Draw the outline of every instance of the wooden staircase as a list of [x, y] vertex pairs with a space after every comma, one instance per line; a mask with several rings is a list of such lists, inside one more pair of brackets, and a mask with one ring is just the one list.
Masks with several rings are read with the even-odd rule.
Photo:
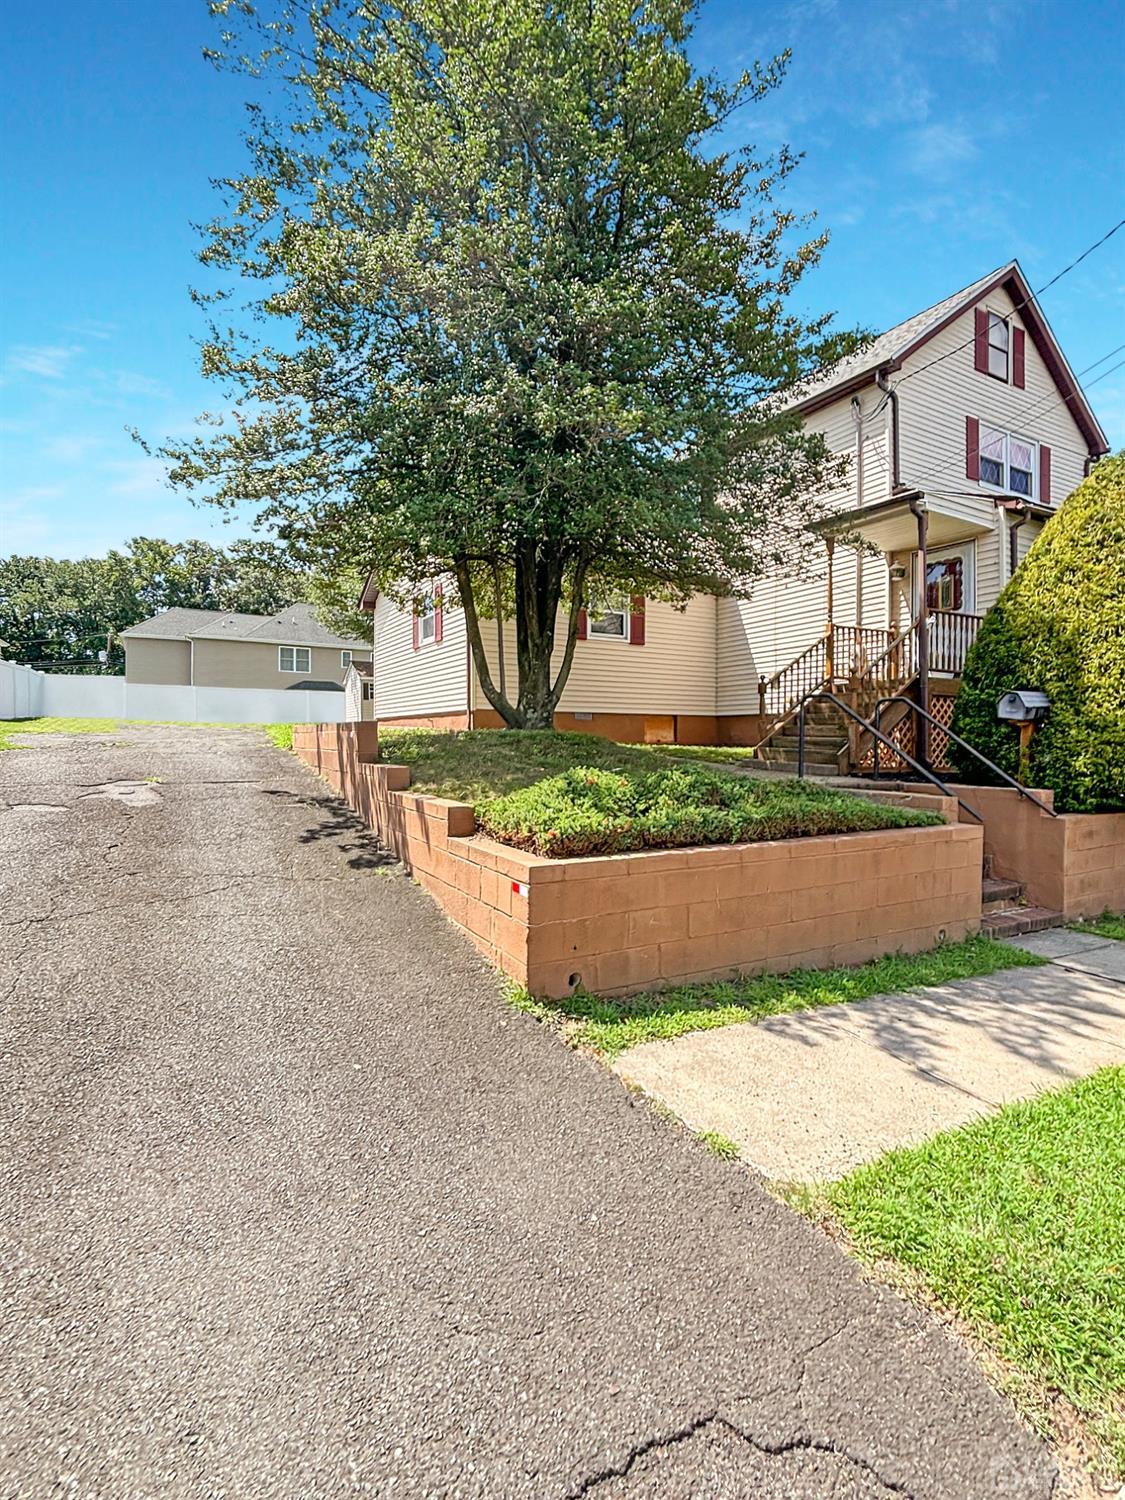
[[[769, 731], [756, 748], [756, 757], [766, 767], [796, 774], [798, 764], [798, 716], [802, 703], [822, 692], [833, 692], [866, 719], [880, 699], [907, 695], [918, 679], [921, 621], [916, 618], [904, 632], [836, 625], [772, 677], [759, 681], [759, 713], [763, 721], [772, 721]], [[843, 775], [858, 771], [875, 746], [872, 734], [848, 722], [832, 704], [812, 701], [806, 706], [806, 775]], [[980, 616], [931, 610], [926, 623], [930, 672], [951, 678], [959, 675], [980, 624]], [[904, 704], [891, 707], [879, 727], [887, 735], [910, 709]]]
[[[805, 774], [811, 776], [835, 776], [840, 774], [841, 752], [847, 748], [847, 730], [842, 724], [842, 716], [831, 703], [813, 702], [806, 707], [805, 752]], [[793, 719], [756, 748], [755, 757], [768, 769], [796, 776], [798, 768], [798, 724]]]

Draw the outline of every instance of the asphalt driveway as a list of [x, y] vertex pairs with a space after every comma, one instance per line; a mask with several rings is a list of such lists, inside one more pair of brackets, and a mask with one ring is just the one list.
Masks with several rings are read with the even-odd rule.
[[1049, 1496], [1055, 1475], [1046, 1455], [947, 1335], [878, 1287], [736, 1165], [721, 1162], [503, 1001], [494, 975], [311, 774], [253, 732], [136, 727], [107, 740], [75, 735], [0, 754], [2, 1261], [0, 1275], [0, 1468], [3, 1496], [192, 1497], [640, 1497], [1021, 1497]]

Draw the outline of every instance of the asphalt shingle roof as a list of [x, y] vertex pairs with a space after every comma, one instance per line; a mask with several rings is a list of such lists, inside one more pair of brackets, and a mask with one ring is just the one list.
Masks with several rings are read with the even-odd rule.
[[343, 637], [332, 632], [319, 621], [312, 606], [307, 604], [295, 604], [271, 616], [194, 609], [175, 607], [135, 624], [121, 634], [125, 638], [190, 639], [228, 639], [241, 641], [319, 646], [365, 651], [371, 649], [371, 642]]
[[862, 349], [842, 359], [827, 371], [811, 376], [793, 395], [787, 406], [800, 405], [866, 372], [873, 373], [883, 365], [894, 359], [931, 328], [940, 323], [963, 303], [968, 304], [1010, 267], [1001, 266], [983, 277], [878, 335]]

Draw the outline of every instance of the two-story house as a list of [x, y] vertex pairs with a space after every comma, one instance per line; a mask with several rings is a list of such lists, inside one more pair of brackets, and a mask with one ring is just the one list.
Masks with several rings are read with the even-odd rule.
[[130, 683], [216, 687], [316, 690], [343, 690], [345, 675], [353, 662], [371, 662], [371, 644], [343, 637], [324, 627], [311, 605], [298, 603], [269, 616], [174, 607], [127, 628], [120, 637], [125, 649], [125, 678]]
[[[846, 481], [824, 497], [819, 539], [799, 576], [765, 576], [747, 600], [699, 596], [684, 611], [635, 598], [584, 624], [556, 723], [624, 739], [755, 744], [767, 737], [810, 690], [867, 677], [873, 685], [908, 688], [925, 665], [926, 679], [952, 691], [977, 626], [1053, 511], [1109, 445], [1017, 263], [1012, 262], [882, 334], [860, 352], [809, 383], [794, 401], [806, 424], [849, 460]], [[439, 592], [421, 615], [401, 610], [369, 584], [360, 603], [374, 615], [374, 714], [382, 721], [456, 727], [498, 725], [475, 677], [461, 611], [442, 608]], [[514, 630], [486, 622], [484, 634], [495, 681], [503, 658], [514, 671]]]

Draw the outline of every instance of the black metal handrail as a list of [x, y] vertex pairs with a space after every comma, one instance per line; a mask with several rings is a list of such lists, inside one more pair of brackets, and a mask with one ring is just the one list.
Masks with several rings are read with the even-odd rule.
[[891, 741], [871, 722], [865, 719], [848, 704], [830, 692], [821, 691], [810, 694], [802, 701], [798, 713], [798, 777], [804, 780], [805, 740], [805, 711], [809, 701], [830, 701], [884, 744], [921, 776], [939, 789], [944, 796], [955, 799], [960, 807], [983, 825], [984, 820], [980, 813], [935, 775], [924, 767]]
[[[883, 698], [876, 703], [874, 710], [874, 725], [878, 726], [883, 707], [894, 702], [903, 702], [948, 736], [952, 741], [966, 750], [994, 774], [1036, 806], [1053, 817], [1060, 816], [1056, 811], [1034, 795], [1028, 788], [1004, 771], [982, 753], [938, 720], [913, 700], [900, 693]], [[879, 779], [879, 757], [877, 746], [874, 755], [874, 779]], [[899, 747], [893, 747], [896, 755], [914, 765]]]

